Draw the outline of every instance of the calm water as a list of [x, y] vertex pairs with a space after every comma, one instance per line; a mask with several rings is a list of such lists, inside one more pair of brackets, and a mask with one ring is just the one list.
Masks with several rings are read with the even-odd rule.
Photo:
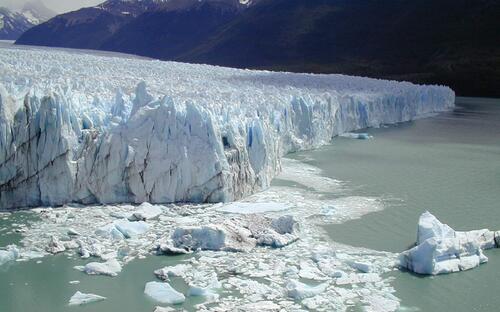
[[[415, 241], [417, 219], [426, 209], [456, 229], [465, 230], [484, 228], [500, 229], [500, 100], [469, 98], [458, 98], [455, 111], [430, 118], [383, 129], [375, 129], [368, 131], [376, 138], [368, 141], [336, 139], [333, 145], [314, 152], [300, 153], [293, 156], [323, 169], [328, 176], [347, 181], [359, 195], [380, 196], [385, 199], [386, 210], [344, 224], [327, 226], [327, 230], [332, 239], [346, 244], [396, 252], [406, 249]], [[498, 311], [500, 304], [498, 293], [500, 285], [500, 249], [486, 252], [491, 262], [472, 271], [430, 278], [423, 278], [404, 273], [395, 273], [397, 296], [402, 299], [402, 306], [417, 307], [424, 311]]]

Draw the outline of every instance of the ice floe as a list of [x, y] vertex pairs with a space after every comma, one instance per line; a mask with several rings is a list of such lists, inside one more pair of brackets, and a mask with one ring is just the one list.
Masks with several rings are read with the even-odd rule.
[[153, 282], [148, 282], [145, 286], [144, 293], [151, 298], [156, 301], [160, 303], [167, 304], [179, 304], [185, 302], [185, 296], [181, 293], [172, 288], [168, 283], [151, 281]]
[[84, 272], [90, 275], [98, 275], [117, 276], [121, 272], [122, 268], [119, 262], [115, 259], [111, 259], [103, 263], [97, 262], [93, 262], [89, 263], [82, 267], [80, 266], [75, 267], [75, 268]]
[[79, 291], [78, 291], [70, 298], [69, 303], [70, 306], [78, 305], [82, 305], [90, 303], [95, 302], [101, 301], [106, 299], [106, 297], [101, 296], [94, 294], [87, 293], [83, 293]]

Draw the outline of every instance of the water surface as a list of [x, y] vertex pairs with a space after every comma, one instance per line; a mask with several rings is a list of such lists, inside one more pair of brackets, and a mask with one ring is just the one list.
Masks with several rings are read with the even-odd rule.
[[[296, 154], [292, 157], [322, 168], [326, 175], [347, 182], [359, 196], [378, 196], [384, 199], [385, 210], [365, 216], [360, 219], [336, 225], [328, 225], [326, 229], [333, 240], [351, 245], [395, 252], [404, 251], [415, 242], [417, 221], [420, 214], [428, 210], [457, 230], [468, 230], [484, 228], [500, 230], [500, 99], [457, 98], [457, 107], [454, 111], [441, 114], [436, 117], [368, 131], [375, 139], [366, 141], [337, 138], [333, 144], [316, 151]], [[497, 293], [500, 282], [500, 249], [485, 252], [491, 262], [476, 269], [466, 272], [429, 278], [424, 278], [406, 273], [397, 273], [394, 285], [404, 306], [417, 307], [424, 311], [497, 311], [500, 304], [500, 298]]]

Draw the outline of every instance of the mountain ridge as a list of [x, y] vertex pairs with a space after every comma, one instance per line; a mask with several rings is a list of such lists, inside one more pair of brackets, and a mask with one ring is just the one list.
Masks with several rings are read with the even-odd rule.
[[[319, 73], [340, 73], [425, 83], [450, 85], [459, 95], [500, 96], [500, 46], [495, 43], [496, 33], [500, 25], [500, 0], [422, 0], [417, 2], [410, 0], [267, 0], [255, 1], [221, 0], [154, 0], [142, 1], [110, 0], [98, 6], [61, 15], [26, 32], [16, 43], [116, 51], [161, 59], [195, 63], [204, 63], [231, 67]], [[72, 14], [82, 14], [87, 10], [99, 10], [107, 11], [109, 15], [96, 11], [90, 12], [94, 17], [82, 24], [66, 26]]]

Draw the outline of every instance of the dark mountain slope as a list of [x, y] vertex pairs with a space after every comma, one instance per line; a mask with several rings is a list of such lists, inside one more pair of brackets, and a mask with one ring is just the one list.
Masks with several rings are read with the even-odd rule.
[[223, 25], [234, 19], [241, 11], [233, 5], [222, 2], [197, 2], [186, 8], [171, 10], [160, 10], [144, 13], [123, 27], [100, 47], [105, 50], [137, 54], [145, 56], [163, 59], [174, 59], [179, 55], [194, 48], [209, 35]]
[[131, 53], [162, 59], [240, 67], [307, 72], [340, 73], [413, 81], [419, 83], [435, 83], [449, 85], [461, 95], [500, 96], [500, 0], [261, 0], [243, 4], [237, 0], [150, 0], [136, 1], [110, 0], [96, 8], [84, 9], [57, 17], [25, 33], [16, 43], [67, 47], [100, 49]]
[[178, 60], [215, 64], [228, 66], [279, 69], [297, 71], [356, 74], [376, 77], [411, 80], [415, 82], [448, 84], [460, 94], [500, 96], [500, 40], [498, 34], [500, 27], [500, 0], [401, 0], [397, 1], [363, 0], [270, 0], [263, 2], [232, 22], [203, 42], [195, 49], [180, 56]]

